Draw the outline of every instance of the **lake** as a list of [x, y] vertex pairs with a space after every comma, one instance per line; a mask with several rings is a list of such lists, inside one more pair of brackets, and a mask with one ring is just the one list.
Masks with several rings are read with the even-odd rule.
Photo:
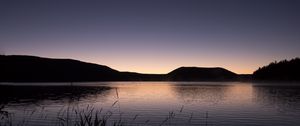
[[[8, 83], [6, 85], [20, 85], [18, 86], [5, 86], [4, 82], [0, 88], [0, 109], [1, 125], [31, 125], [42, 126], [75, 125], [76, 120], [80, 120], [80, 114], [98, 113], [100, 118], [106, 119], [108, 125], [118, 124], [121, 125], [175, 125], [179, 126], [183, 125], [222, 126], [245, 126], [249, 125], [254, 126], [300, 126], [300, 84], [290, 83], [281, 83], [277, 84], [269, 83], [239, 82], [93, 82], [91, 83]], [[35, 86], [37, 85], [52, 85], [50, 86]]]

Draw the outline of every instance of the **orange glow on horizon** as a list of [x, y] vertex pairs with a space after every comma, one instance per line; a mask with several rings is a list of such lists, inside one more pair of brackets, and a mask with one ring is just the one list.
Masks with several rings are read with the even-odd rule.
[[[221, 67], [237, 74], [251, 74], [260, 67], [266, 65], [270, 62], [275, 60], [270, 60], [262, 58], [252, 59], [245, 59], [236, 57], [234, 60], [227, 58], [229, 59], [221, 58], [223, 59], [214, 58], [214, 59], [207, 57], [200, 58], [188, 57], [174, 57], [176, 56], [165, 58], [164, 56], [150, 57], [130, 56], [132, 57], [114, 57], [94, 55], [88, 55], [78, 54], [78, 52], [70, 53], [63, 54], [58, 52], [51, 55], [41, 55], [40, 57], [58, 58], [69, 59], [79, 60], [85, 62], [93, 63], [101, 65], [104, 65], [116, 70], [149, 74], [165, 74], [170, 72], [180, 67]], [[210, 59], [208, 60], [202, 60], [204, 59]], [[28, 54], [31, 55], [33, 54]]]

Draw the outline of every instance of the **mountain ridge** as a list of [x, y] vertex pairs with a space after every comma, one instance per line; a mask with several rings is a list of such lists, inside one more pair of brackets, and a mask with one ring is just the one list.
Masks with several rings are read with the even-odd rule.
[[[98, 81], [228, 81], [237, 79], [237, 74], [223, 68], [219, 67], [210, 68], [202, 67], [180, 67], [166, 74], [145, 74], [134, 72], [124, 72], [113, 69], [107, 66], [93, 63], [84, 62], [79, 60], [69, 59], [65, 59], [47, 58], [35, 56], [21, 55], [0, 55], [0, 67], [2, 71], [0, 74], [0, 82], [65, 82]], [[205, 78], [205, 75], [210, 75], [208, 78]]]

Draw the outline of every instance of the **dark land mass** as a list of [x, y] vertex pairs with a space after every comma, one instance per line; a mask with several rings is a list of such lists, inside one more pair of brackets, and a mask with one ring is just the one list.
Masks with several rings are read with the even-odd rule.
[[211, 68], [193, 67], [181, 67], [172, 71], [166, 75], [166, 79], [172, 81], [212, 81], [210, 80], [219, 81], [227, 81], [236, 80], [238, 76], [238, 75], [234, 73], [223, 68], [215, 67], [217, 68]]
[[212, 68], [194, 67], [181, 67], [166, 74], [144, 74], [132, 72], [124, 72], [118, 71], [106, 66], [69, 59], [58, 59], [44, 58], [33, 56], [9, 55], [0, 55], [0, 82], [81, 82], [104, 81], [249, 81], [253, 80], [262, 81], [300, 81], [300, 59], [296, 58], [289, 61], [285, 60], [278, 62], [274, 62], [255, 71], [253, 75], [249, 74], [243, 74], [239, 75], [223, 68], [217, 67]]
[[167, 74], [145, 74], [130, 72], [121, 72], [108, 67], [103, 65], [94, 64], [70, 59], [58, 59], [44, 58], [32, 56], [28, 56], [12, 55], [7, 56], [2, 54], [0, 57], [0, 82], [63, 82], [104, 81], [231, 81], [238, 80], [240, 77], [236, 74], [223, 68], [211, 68], [189, 67], [182, 67], [175, 70]]
[[43, 58], [31, 56], [0, 56], [1, 77], [0, 80], [8, 82], [61, 82], [84, 81], [103, 81], [114, 80], [115, 78], [119, 78], [119, 72], [110, 68], [106, 66], [88, 63], [83, 62], [75, 60], [67, 59], [57, 59]]
[[261, 68], [260, 68], [253, 73], [253, 79], [258, 80], [277, 81], [300, 81], [300, 59], [298, 58], [294, 58], [296, 59], [287, 60], [283, 60], [279, 62], [273, 62], [268, 65]]

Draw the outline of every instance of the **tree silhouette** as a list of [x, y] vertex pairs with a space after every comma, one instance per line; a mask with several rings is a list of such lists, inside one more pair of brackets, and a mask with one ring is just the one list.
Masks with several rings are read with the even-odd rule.
[[278, 61], [280, 62], [275, 61], [266, 66], [260, 68], [253, 73], [253, 75], [254, 79], [259, 80], [280, 80], [289, 81], [300, 80], [300, 60], [299, 58], [295, 58], [290, 60], [286, 60]]

